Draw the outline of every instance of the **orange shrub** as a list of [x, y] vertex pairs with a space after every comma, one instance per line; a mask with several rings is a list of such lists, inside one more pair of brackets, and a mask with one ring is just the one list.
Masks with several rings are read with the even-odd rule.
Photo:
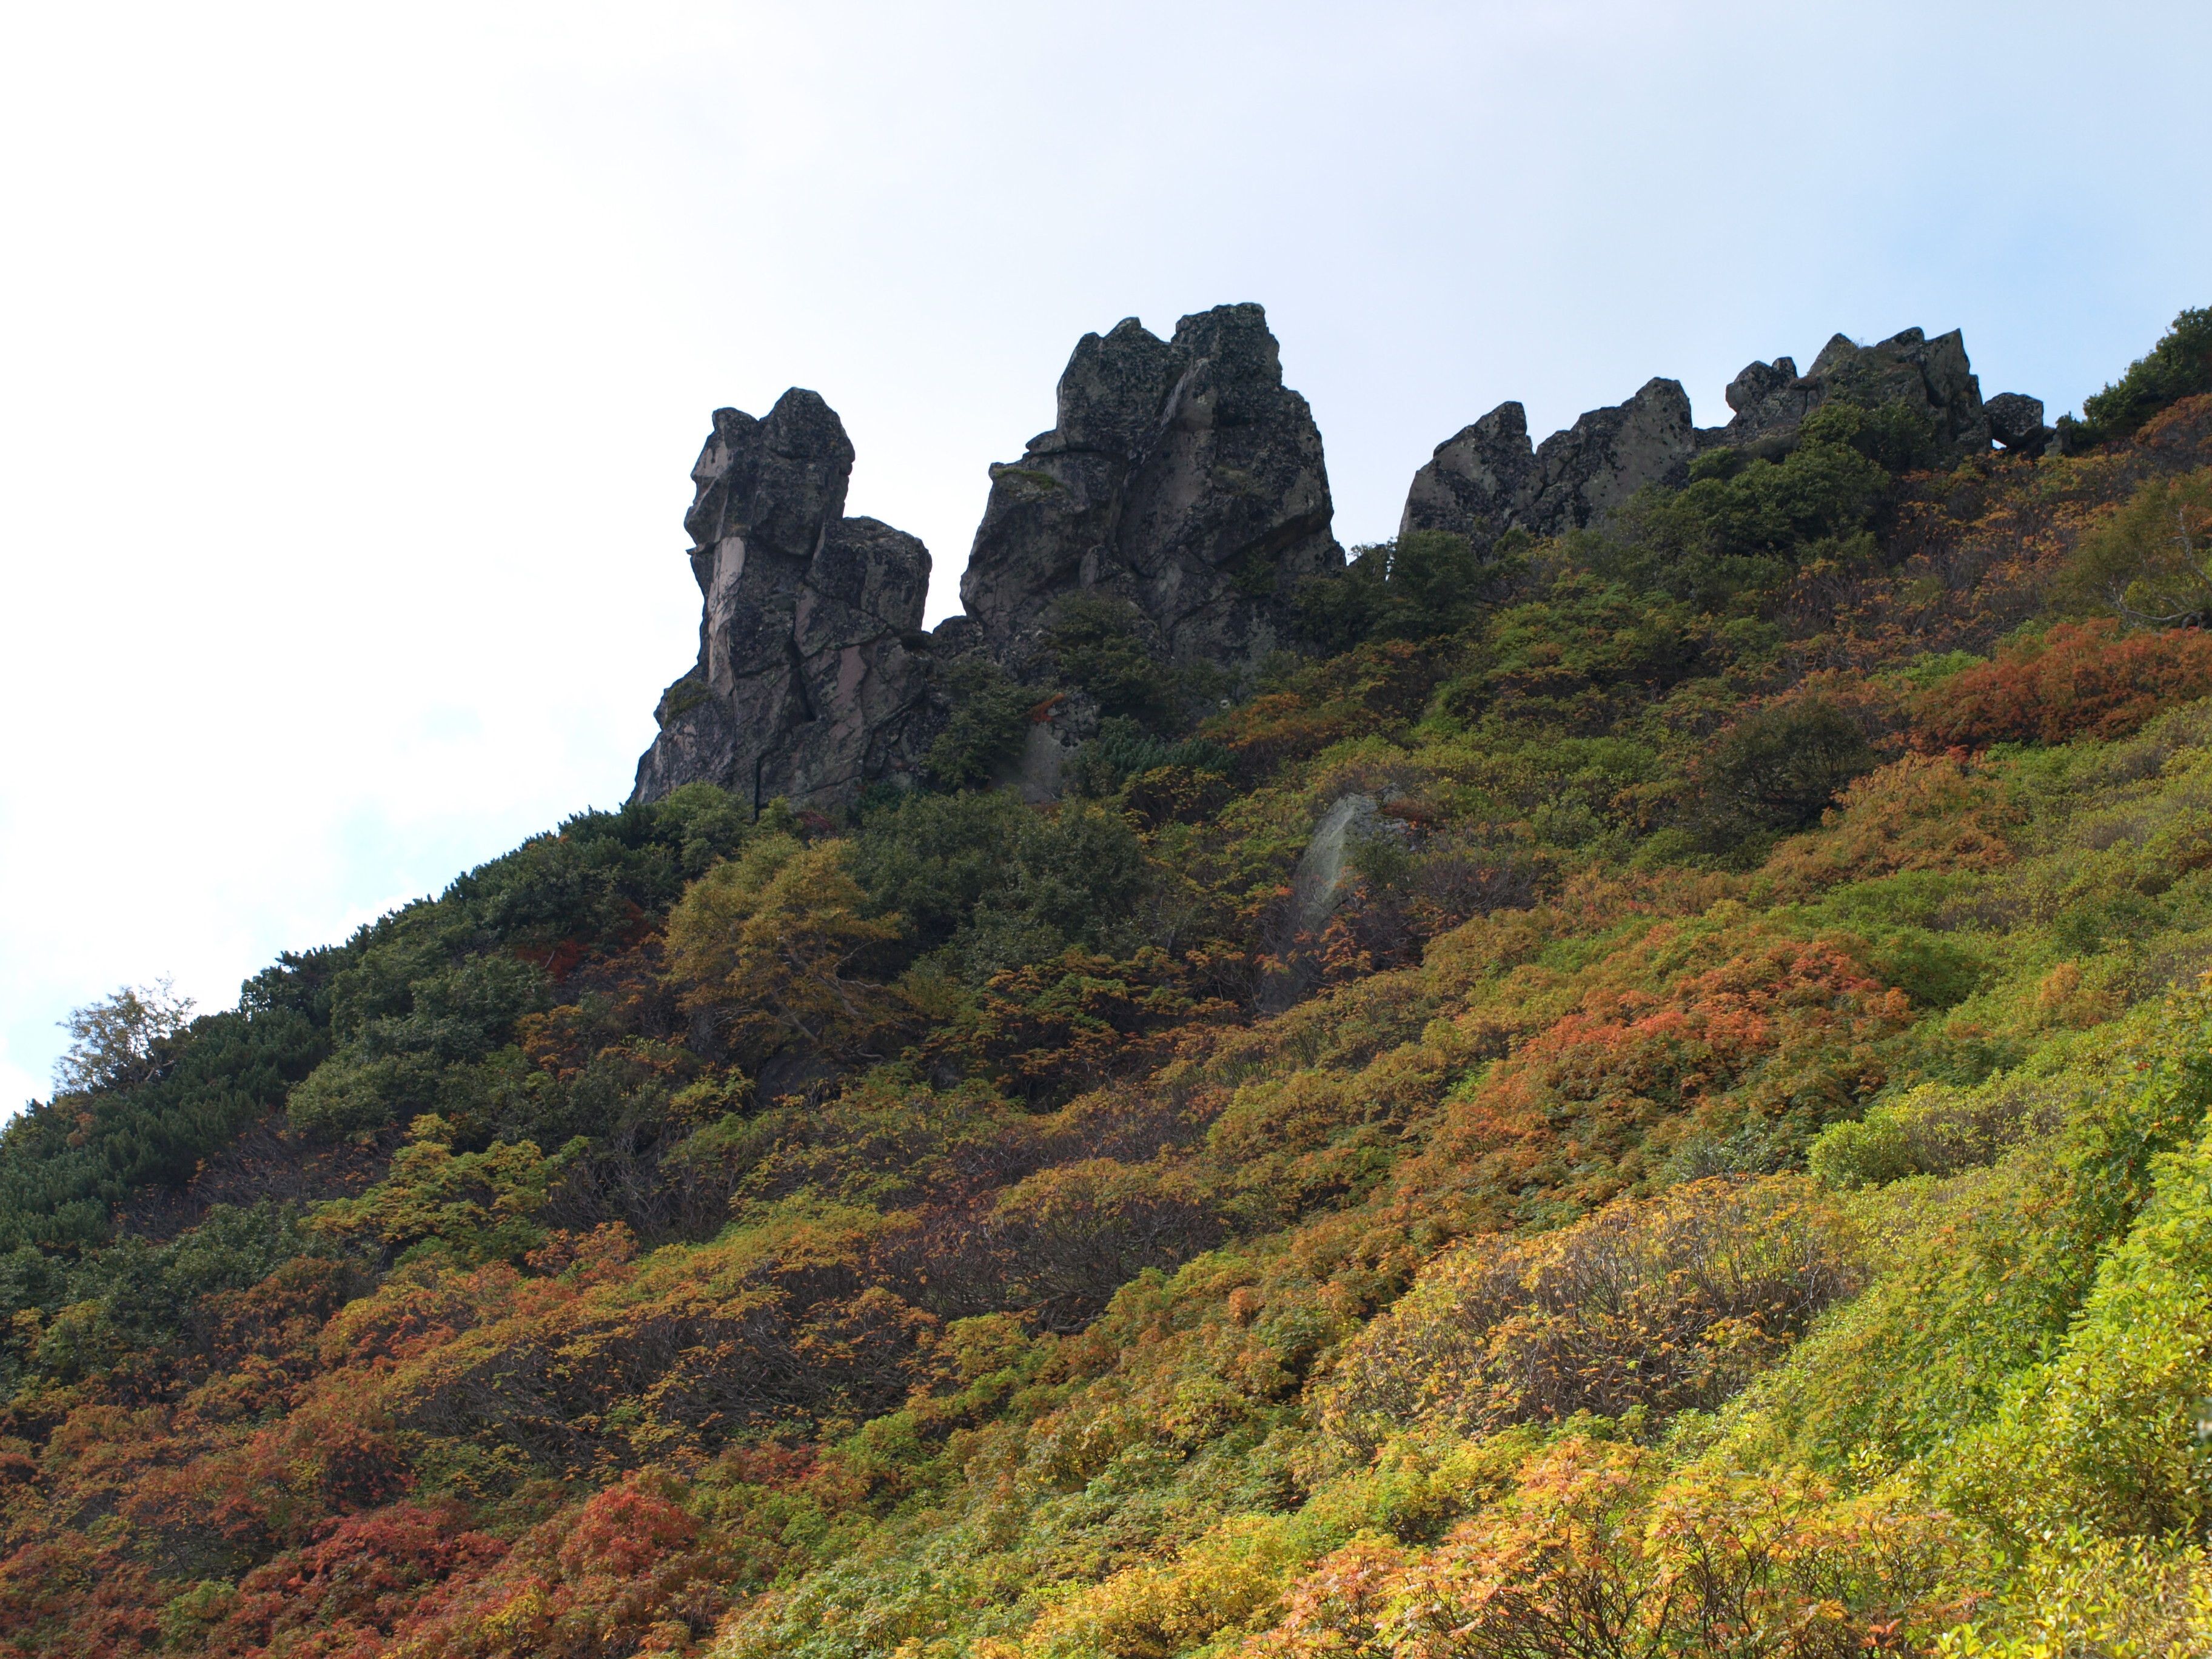
[[2002, 647], [1995, 660], [1967, 669], [1915, 697], [1911, 713], [1916, 732], [1927, 744], [1976, 745], [2001, 741], [2061, 743], [2081, 737], [2106, 739], [2130, 735], [2167, 706], [2212, 694], [2212, 634], [2193, 629], [2120, 633], [2115, 621], [2056, 624], [2041, 639]]
[[[1522, 1044], [1463, 1099], [1450, 1103], [1428, 1148], [1401, 1167], [1401, 1190], [1446, 1195], [1469, 1231], [1502, 1231], [1576, 1218], [1656, 1172], [1649, 1137], [1669, 1145], [1693, 1127], [1715, 1139], [1740, 1137], [1751, 1167], [1776, 1167], [1798, 1152], [1816, 1127], [1845, 1115], [1887, 1076], [1876, 1044], [1911, 1024], [1908, 999], [1864, 965], [1860, 941], [1841, 935], [1806, 941], [1765, 927], [1703, 936], [1663, 923], [1590, 969], [1577, 1006]], [[1683, 960], [1692, 953], [1719, 963], [1700, 970]]]
[[1959, 1553], [1955, 1526], [1939, 1511], [1904, 1509], [1873, 1498], [1842, 1503], [1813, 1480], [1696, 1473], [1662, 1483], [1663, 1461], [1651, 1451], [1571, 1437], [1528, 1462], [1516, 1496], [1461, 1525], [1440, 1548], [1406, 1558], [1360, 1540], [1327, 1559], [1286, 1597], [1291, 1616], [1243, 1647], [1248, 1659], [1652, 1659], [1692, 1654], [1739, 1659], [1860, 1659], [1869, 1654], [1911, 1652], [1960, 1610], [1942, 1568]]
[[1824, 817], [1823, 828], [1782, 842], [1763, 868], [1789, 894], [1917, 870], [1972, 871], [2000, 867], [2014, 859], [2004, 832], [2021, 817], [1998, 783], [1951, 756], [1909, 755], [1851, 783]]

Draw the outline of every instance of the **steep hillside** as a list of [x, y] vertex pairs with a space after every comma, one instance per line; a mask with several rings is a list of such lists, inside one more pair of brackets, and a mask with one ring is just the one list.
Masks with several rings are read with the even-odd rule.
[[[212, 1016], [133, 992], [83, 1013], [64, 1088], [1, 1133], [0, 1650], [12, 1655], [808, 1656], [1548, 1656], [2198, 1653], [2212, 1644], [2212, 391], [2196, 312], [2070, 429], [2003, 410], [1893, 395], [1948, 347], [1912, 336], [1747, 383], [1737, 438], [1692, 434], [1641, 486], [1611, 495], [1651, 392], [1529, 454], [1530, 477], [1476, 496], [1474, 427], [1437, 450], [1398, 539], [1331, 567], [1324, 511], [1244, 594], [1237, 649], [1287, 631], [1299, 647], [1227, 666], [1177, 651], [1137, 542], [1119, 586], [1015, 607], [996, 655], [878, 629], [862, 643], [899, 661], [897, 780], [799, 723], [750, 749], [672, 695], [636, 801], [578, 817], [330, 949], [284, 957]], [[797, 639], [839, 547], [912, 539], [842, 513], [842, 483], [811, 502], [775, 637]], [[1041, 477], [1091, 466], [1064, 391]], [[1294, 435], [1304, 411], [1264, 355], [1238, 361]], [[769, 764], [837, 786], [755, 805], [749, 779]], [[734, 787], [692, 780], [675, 730], [710, 737]], [[1030, 803], [1036, 736], [1054, 722], [1056, 799]], [[1164, 449], [1145, 439], [1111, 483], [1124, 514]], [[742, 574], [726, 514], [701, 545]], [[1002, 526], [1042, 483], [994, 486]]]

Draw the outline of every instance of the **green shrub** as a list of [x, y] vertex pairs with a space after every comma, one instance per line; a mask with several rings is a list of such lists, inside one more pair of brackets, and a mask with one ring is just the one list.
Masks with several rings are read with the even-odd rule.
[[1698, 774], [1709, 811], [1723, 836], [1744, 824], [1762, 830], [1789, 832], [1814, 825], [1847, 784], [1875, 769], [1880, 758], [1858, 724], [1834, 704], [1815, 698], [1754, 711], [1728, 729], [1709, 750]]
[[1392, 541], [1356, 548], [1343, 573], [1306, 578], [1294, 599], [1302, 633], [1328, 652], [1341, 652], [1369, 640], [1419, 641], [1457, 632], [1471, 624], [1503, 598], [1525, 564], [1526, 532], [1510, 532], [1486, 552], [1477, 552], [1468, 538], [1446, 532], [1413, 531]]
[[2061, 417], [2060, 428], [2070, 453], [2131, 434], [2160, 410], [2186, 397], [2212, 392], [2212, 307], [2184, 309], [2149, 353], [2132, 363], [2120, 380], [2084, 399], [2082, 422]]
[[1089, 694], [1104, 716], [1122, 718], [1148, 728], [1170, 728], [1182, 722], [1182, 678], [1170, 666], [1155, 659], [1139, 634], [1139, 617], [1128, 603], [1087, 590], [1064, 597], [1055, 607], [1054, 624], [1047, 636], [1061, 680]]
[[932, 744], [925, 761], [932, 782], [940, 788], [956, 790], [988, 784], [1000, 770], [1019, 756], [1041, 695], [1036, 690], [1018, 684], [989, 663], [972, 659], [955, 662], [946, 672], [946, 682], [953, 697], [953, 711], [946, 726]]

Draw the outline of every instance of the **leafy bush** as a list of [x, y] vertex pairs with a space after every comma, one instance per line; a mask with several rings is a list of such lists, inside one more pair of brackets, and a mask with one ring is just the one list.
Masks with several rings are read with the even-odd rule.
[[2145, 479], [2116, 514], [2085, 535], [2069, 563], [2065, 584], [2079, 604], [2112, 610], [2124, 621], [2143, 627], [2201, 626], [2212, 617], [2212, 467], [2177, 477]]
[[1808, 1157], [1811, 1174], [1825, 1185], [1839, 1189], [1879, 1184], [1917, 1176], [1949, 1176], [1993, 1163], [2016, 1145], [2062, 1128], [2074, 1093], [2062, 1084], [2035, 1078], [1998, 1079], [1972, 1090], [1932, 1083], [1871, 1107], [1863, 1119], [1833, 1125], [1814, 1144]]
[[712, 1014], [741, 1053], [758, 1061], [796, 1041], [813, 1053], [835, 1056], [869, 1052], [902, 1013], [881, 975], [890, 965], [886, 946], [902, 936], [903, 918], [875, 915], [848, 871], [849, 845], [836, 840], [805, 847], [791, 836], [777, 836], [759, 840], [738, 858], [716, 866], [689, 890], [670, 915], [667, 933], [670, 973], [686, 987], [684, 1006]]
[[945, 675], [954, 702], [948, 724], [933, 742], [925, 760], [931, 780], [939, 787], [953, 791], [986, 784], [1018, 756], [1041, 701], [1040, 693], [1012, 679], [994, 666], [977, 659], [963, 659], [953, 664]]
[[1712, 832], [1724, 838], [1742, 830], [1792, 831], [1816, 823], [1845, 787], [1875, 769], [1880, 758], [1860, 725], [1832, 702], [1810, 698], [1754, 711], [1729, 728], [1711, 747], [1699, 769], [1699, 779], [1713, 822]]
[[1529, 1461], [1511, 1498], [1459, 1526], [1439, 1549], [1408, 1557], [1361, 1540], [1328, 1559], [1290, 1595], [1288, 1617], [1249, 1650], [1270, 1659], [1318, 1659], [1334, 1654], [1417, 1654], [1444, 1659], [1650, 1659], [1669, 1655], [1728, 1656], [1728, 1659], [1850, 1659], [1870, 1652], [1910, 1652], [1951, 1620], [1960, 1601], [1948, 1577], [1960, 1553], [1955, 1530], [1940, 1510], [1881, 1496], [1840, 1501], [1831, 1488], [1790, 1472], [1761, 1476], [1698, 1471], [1671, 1479], [1655, 1454], [1572, 1437]]
[[2083, 422], [2073, 422], [2062, 416], [2061, 428], [2071, 452], [2132, 434], [2160, 410], [2186, 397], [2212, 392], [2212, 307], [2183, 310], [2149, 353], [2132, 363], [2121, 379], [2083, 400]]
[[1211, 774], [1225, 780], [1233, 775], [1236, 759], [1226, 747], [1209, 738], [1191, 738], [1173, 742], [1146, 734], [1134, 720], [1109, 716], [1102, 721], [1098, 735], [1082, 744], [1070, 762], [1067, 781], [1081, 793], [1096, 798], [1110, 797], [1127, 779], [1167, 768], [1194, 774]]
[[2122, 633], [2112, 620], [2056, 623], [2045, 634], [2002, 646], [1995, 660], [1958, 673], [1912, 700], [1915, 726], [1936, 743], [1976, 745], [2004, 741], [2060, 743], [2083, 737], [2108, 739], [2132, 734], [2158, 714], [2178, 702], [2212, 694], [2212, 635], [2195, 631]]
[[1087, 693], [1106, 717], [1131, 720], [1147, 729], [1168, 729], [1183, 723], [1184, 677], [1155, 659], [1139, 634], [1139, 616], [1133, 605], [1097, 592], [1086, 591], [1067, 595], [1058, 602], [1047, 640], [1061, 680]]
[[1889, 427], [1844, 404], [1833, 404], [1809, 417], [1797, 446], [1780, 462], [1714, 451], [1692, 482], [1677, 492], [1649, 486], [1619, 509], [1612, 523], [1590, 538], [1588, 556], [1595, 571], [1638, 590], [1659, 592], [1717, 614], [1778, 596], [1797, 568], [1820, 560], [1848, 569], [1877, 564], [1879, 550], [1867, 527], [1891, 489], [1891, 476], [1882, 462], [1863, 452], [1861, 443], [1886, 453], [1893, 441]]
[[1581, 1411], [1615, 1418], [1635, 1410], [1657, 1416], [1717, 1405], [1783, 1352], [1825, 1305], [1851, 1288], [1856, 1273], [1841, 1219], [1798, 1177], [1772, 1177], [1752, 1183], [1695, 1182], [1528, 1240], [1464, 1244], [1425, 1270], [1409, 1294], [1348, 1344], [1319, 1407], [1322, 1421], [1350, 1444], [1370, 1449], [1403, 1425], [1441, 1422], [1475, 1436], [1523, 1421], [1560, 1421]]
[[1410, 532], [1392, 541], [1357, 548], [1342, 572], [1306, 578], [1299, 586], [1295, 600], [1301, 629], [1316, 645], [1334, 654], [1370, 640], [1420, 641], [1456, 632], [1468, 626], [1503, 598], [1525, 564], [1526, 532], [1512, 532], [1485, 553], [1478, 553], [1467, 538], [1444, 532]]
[[1128, 948], [1138, 938], [1139, 908], [1151, 884], [1142, 845], [1120, 816], [1070, 803], [1054, 814], [1039, 813], [1005, 791], [909, 798], [892, 811], [874, 813], [849, 849], [850, 868], [872, 914], [896, 913], [906, 920], [916, 953], [941, 952], [940, 963], [966, 984], [980, 985], [994, 975], [1051, 958], [1073, 945], [1091, 950]]

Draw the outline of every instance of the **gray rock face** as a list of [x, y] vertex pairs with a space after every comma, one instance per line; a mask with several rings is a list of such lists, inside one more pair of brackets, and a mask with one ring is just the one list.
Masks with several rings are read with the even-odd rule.
[[1596, 523], [1647, 483], [1680, 483], [1699, 445], [1686, 394], [1677, 381], [1654, 378], [1625, 404], [1585, 413], [1571, 428], [1532, 447], [1522, 404], [1509, 401], [1440, 446], [1415, 477], [1401, 517], [1401, 532], [1441, 531], [1468, 536], [1480, 550], [1510, 527], [1549, 536]]
[[656, 713], [661, 732], [639, 763], [634, 799], [652, 801], [685, 782], [705, 780], [758, 801], [785, 795], [798, 805], [842, 805], [869, 782], [915, 769], [930, 719], [929, 639], [920, 631], [931, 562], [921, 541], [872, 519], [842, 516], [854, 452], [836, 415], [815, 392], [792, 388], [763, 420], [722, 409], [692, 474], [696, 495], [684, 523], [694, 540], [690, 559], [704, 600], [698, 663], [665, 692]]
[[1914, 327], [1874, 345], [1861, 348], [1840, 333], [1832, 337], [1802, 378], [1790, 357], [1747, 367], [1726, 393], [1734, 416], [1726, 426], [1700, 434], [1705, 445], [1725, 445], [1771, 459], [1788, 453], [1805, 417], [1831, 398], [1842, 397], [1872, 407], [1900, 400], [1929, 417], [1948, 455], [1987, 452], [1993, 435], [1959, 330], [1929, 339]]
[[1833, 396], [1875, 405], [1900, 399], [1928, 416], [1948, 456], [1987, 452], [1993, 436], [2010, 447], [2040, 447], [2051, 441], [2037, 400], [2008, 394], [1984, 407], [1959, 331], [1929, 339], [1916, 327], [1868, 348], [1835, 335], [1802, 376], [1789, 356], [1749, 364], [1726, 389], [1732, 418], [1723, 428], [1692, 428], [1689, 402], [1678, 381], [1655, 378], [1625, 404], [1584, 414], [1572, 428], [1532, 447], [1521, 404], [1505, 403], [1442, 445], [1414, 477], [1401, 517], [1400, 532], [1442, 531], [1468, 536], [1480, 550], [1510, 527], [1544, 536], [1596, 524], [1645, 484], [1679, 485], [1698, 452], [1721, 445], [1777, 459], [1793, 447], [1805, 417]]
[[1040, 663], [1058, 600], [1073, 591], [1093, 590], [1127, 600], [1140, 616], [1148, 646], [1171, 661], [1210, 663], [1235, 673], [1287, 642], [1291, 593], [1300, 577], [1341, 567], [1319, 433], [1304, 398], [1283, 386], [1278, 348], [1261, 307], [1246, 303], [1182, 318], [1171, 340], [1161, 341], [1133, 318], [1079, 343], [1060, 381], [1056, 426], [1030, 441], [1020, 461], [991, 467], [992, 489], [961, 585], [962, 600], [991, 653], [1019, 675]]
[[2014, 392], [2006, 392], [1988, 399], [1984, 406], [1992, 438], [2008, 450], [2026, 450], [2041, 453], [2055, 435], [2055, 429], [2044, 423], [2044, 405], [2040, 399]]
[[1820, 383], [1798, 375], [1794, 358], [1783, 356], [1771, 362], [1754, 362], [1741, 371], [1723, 393], [1733, 416], [1729, 423], [1712, 435], [1712, 441], [1724, 443], [1756, 456], [1774, 459], [1787, 452], [1802, 422], [1821, 400]]

